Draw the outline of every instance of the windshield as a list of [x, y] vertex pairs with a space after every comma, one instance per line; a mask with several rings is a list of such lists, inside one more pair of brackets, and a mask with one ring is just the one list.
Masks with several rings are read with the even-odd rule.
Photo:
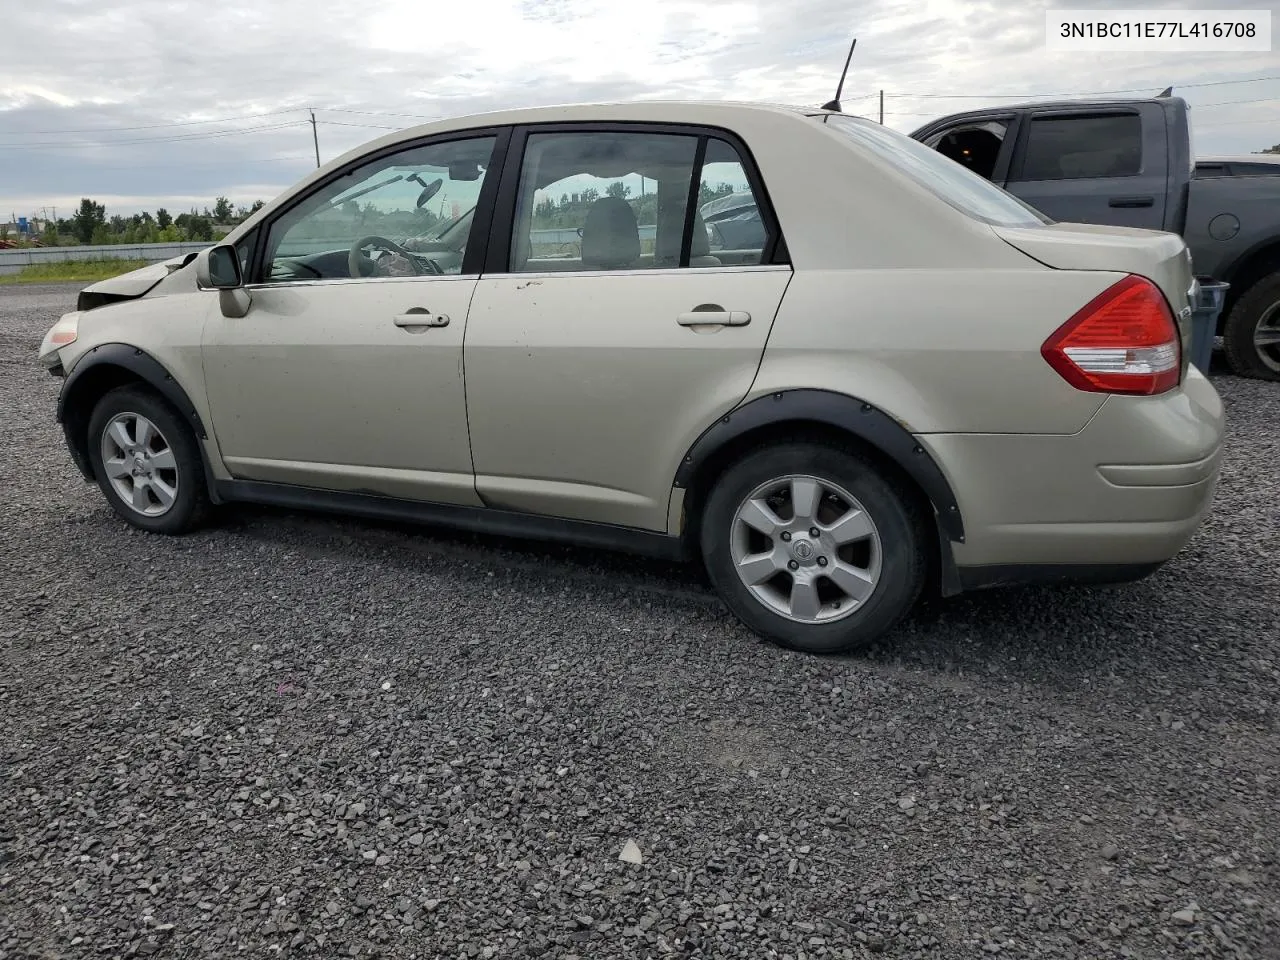
[[1051, 223], [1049, 219], [1016, 197], [957, 163], [912, 138], [865, 119], [828, 114], [825, 119], [828, 126], [851, 141], [883, 158], [901, 172], [955, 208], [975, 219], [997, 226], [1029, 226]]

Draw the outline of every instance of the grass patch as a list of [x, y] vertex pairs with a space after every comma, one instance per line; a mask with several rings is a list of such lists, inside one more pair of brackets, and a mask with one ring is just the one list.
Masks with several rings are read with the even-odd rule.
[[149, 265], [149, 261], [120, 259], [85, 261], [61, 261], [30, 265], [18, 273], [0, 276], [0, 285], [14, 284], [68, 282], [94, 282], [110, 278]]

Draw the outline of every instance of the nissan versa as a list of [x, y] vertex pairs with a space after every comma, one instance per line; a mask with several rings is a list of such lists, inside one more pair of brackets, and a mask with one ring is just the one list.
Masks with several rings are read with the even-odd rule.
[[[212, 504], [246, 500], [697, 558], [732, 612], [765, 638], [812, 653], [850, 649], [884, 635], [928, 587], [947, 595], [987, 585], [1048, 580], [1127, 581], [1150, 573], [1181, 550], [1209, 510], [1219, 471], [1224, 409], [1214, 388], [1186, 359], [1194, 278], [1184, 241], [1172, 233], [1050, 222], [1021, 201], [911, 138], [840, 112], [726, 103], [633, 103], [534, 109], [439, 122], [383, 137], [320, 168], [206, 251], [90, 286], [44, 338], [40, 359], [64, 381], [57, 409], [74, 462], [126, 522], [168, 535], [193, 529]], [[746, 197], [759, 212], [759, 229], [731, 231], [703, 219], [718, 197]]]

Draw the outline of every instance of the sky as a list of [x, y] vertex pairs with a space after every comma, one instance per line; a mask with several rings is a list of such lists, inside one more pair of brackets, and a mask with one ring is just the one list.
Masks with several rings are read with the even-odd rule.
[[436, 118], [514, 107], [601, 100], [734, 99], [818, 105], [832, 96], [852, 36], [859, 40], [844, 92], [845, 112], [878, 116], [878, 91], [885, 91], [885, 123], [906, 133], [945, 113], [1034, 97], [1119, 92], [1152, 95], [1169, 85], [1192, 104], [1195, 147], [1200, 154], [1253, 152], [1280, 142], [1280, 41], [1268, 53], [1050, 53], [1044, 44], [1046, 7], [1194, 9], [1273, 8], [1256, 0], [1138, 0], [1046, 3], [1035, 0], [627, 0], [379, 0], [360, 4], [327, 0], [0, 0], [0, 221], [17, 216], [68, 215], [82, 196], [104, 203], [110, 216], [163, 206], [174, 213], [211, 204], [219, 194], [245, 205], [274, 197], [316, 166], [308, 109], [315, 109], [320, 157], [325, 161], [383, 133]]

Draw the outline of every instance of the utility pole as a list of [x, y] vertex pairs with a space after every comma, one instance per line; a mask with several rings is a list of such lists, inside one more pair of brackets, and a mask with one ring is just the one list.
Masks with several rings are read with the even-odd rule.
[[313, 141], [315, 149], [316, 167], [320, 168], [320, 158], [318, 144], [317, 122], [315, 117], [314, 110], [310, 110], [310, 120], [313, 130]]
[[882, 88], [879, 92], [879, 123], [883, 126], [884, 108], [884, 92]]

